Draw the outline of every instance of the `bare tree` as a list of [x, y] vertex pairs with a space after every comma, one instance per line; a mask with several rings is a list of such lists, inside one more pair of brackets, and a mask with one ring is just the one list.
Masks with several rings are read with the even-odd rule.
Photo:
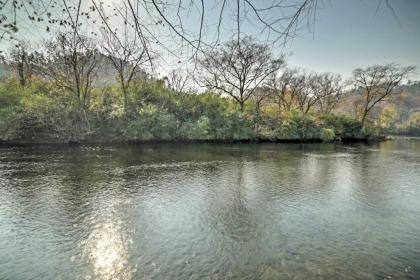
[[103, 43], [102, 48], [109, 60], [115, 69], [120, 87], [123, 94], [124, 110], [126, 114], [128, 111], [128, 91], [132, 80], [144, 72], [143, 66], [150, 61], [142, 45], [138, 41], [136, 36], [133, 37], [127, 24], [124, 27], [124, 31], [119, 36], [116, 30], [114, 31], [105, 30], [103, 33]]
[[267, 84], [272, 92], [278, 107], [278, 114], [281, 115], [282, 111], [287, 112], [294, 108], [299, 109], [303, 114], [307, 114], [310, 110], [316, 106], [324, 113], [328, 113], [336, 107], [341, 97], [342, 88], [340, 83], [341, 81], [341, 76], [328, 73], [319, 73], [307, 74], [297, 69], [292, 69], [286, 68], [281, 74], [280, 76], [275, 75], [270, 78]]
[[[230, 38], [236, 35], [240, 38], [244, 33], [244, 29], [249, 34], [266, 38], [269, 43], [284, 43], [295, 36], [301, 26], [308, 26], [313, 33], [318, 8], [325, 2], [321, 0], [281, 0], [259, 1], [255, 0], [215, 1], [193, 0], [186, 1], [180, 0], [136, 0], [102, 1], [97, 0], [87, 1], [75, 0], [59, 0], [55, 1], [47, 0], [5, 0], [0, 2], [0, 40], [13, 40], [19, 30], [26, 29], [32, 24], [37, 32], [40, 29], [49, 31], [56, 27], [60, 29], [66, 26], [74, 26], [75, 21], [70, 19], [69, 10], [77, 10], [79, 15], [83, 16], [85, 25], [99, 23], [108, 25], [110, 17], [125, 17], [124, 13], [119, 12], [119, 4], [128, 8], [130, 20], [127, 19], [134, 28], [134, 32], [145, 50], [148, 57], [149, 53], [147, 37], [151, 38], [162, 47], [175, 55], [183, 55], [185, 46], [189, 47], [186, 53], [195, 58], [207, 47], [215, 47], [224, 38]], [[101, 17], [102, 20], [93, 19], [96, 12], [100, 12], [99, 5], [109, 6], [111, 11], [116, 12], [107, 17]], [[389, 1], [385, 0], [386, 5], [397, 19], [396, 13]], [[383, 0], [377, 0], [379, 9]], [[175, 51], [170, 47], [174, 47], [182, 51]], [[223, 28], [227, 26], [235, 26], [235, 28]], [[191, 24], [192, 19], [198, 24]], [[83, 22], [77, 22], [78, 27]], [[178, 43], [173, 43], [176, 38]]]
[[44, 75], [54, 80], [58, 85], [67, 90], [75, 97], [80, 123], [87, 125], [88, 130], [90, 130], [89, 120], [87, 115], [87, 111], [92, 82], [96, 74], [95, 71], [100, 59], [95, 45], [92, 40], [82, 36], [76, 36], [72, 33], [62, 33], [57, 35], [55, 40], [46, 43], [46, 58], [43, 71]]
[[28, 45], [22, 41], [10, 49], [9, 56], [7, 62], [11, 67], [15, 70], [17, 78], [21, 87], [24, 88], [30, 80], [32, 76], [33, 72], [35, 55], [34, 53], [30, 51]]
[[260, 129], [260, 124], [262, 119], [261, 116], [261, 110], [263, 103], [267, 101], [273, 94], [273, 90], [268, 85], [264, 85], [264, 86], [257, 88], [251, 98], [254, 104], [254, 113], [253, 117], [254, 127], [255, 132], [258, 133]]
[[353, 82], [357, 92], [360, 96], [361, 116], [361, 123], [363, 127], [370, 112], [374, 107], [378, 103], [386, 100], [386, 98], [397, 91], [401, 81], [415, 70], [414, 66], [401, 67], [399, 64], [388, 64], [386, 65], [376, 65], [365, 68], [358, 68], [353, 71]]
[[298, 108], [303, 114], [307, 114], [310, 110], [318, 101], [318, 97], [316, 94], [314, 83], [313, 76], [305, 73], [301, 73], [296, 75], [291, 81], [290, 86], [290, 107], [292, 104]]
[[231, 96], [239, 105], [243, 113], [245, 103], [250, 97], [254, 95], [256, 89], [271, 75], [282, 67], [285, 62], [284, 57], [274, 58], [272, 54], [271, 49], [268, 45], [256, 43], [251, 37], [244, 37], [238, 41], [236, 40], [229, 41], [222, 46], [218, 48], [208, 50], [208, 54], [199, 61], [202, 71], [202, 83], [208, 88], [217, 92]]
[[[274, 44], [278, 42], [283, 43], [294, 36], [300, 26], [312, 26], [315, 21], [316, 12], [319, 0], [275, 0], [264, 2], [254, 0], [216, 1], [192, 0], [188, 1], [178, 0], [139, 0], [103, 1], [60, 0], [56, 1], [46, 0], [6, 0], [0, 2], [0, 40], [6, 37], [13, 40], [15, 33], [22, 29], [28, 29], [28, 25], [33, 25], [35, 32], [44, 31], [50, 32], [55, 29], [62, 31], [62, 28], [76, 26], [80, 28], [81, 25], [91, 27], [85, 31], [96, 33], [96, 27], [100, 24], [105, 25], [110, 29], [114, 30], [116, 25], [112, 26], [114, 18], [118, 17], [122, 18], [133, 27], [133, 32], [149, 57], [149, 39], [170, 53], [180, 58], [185, 56], [196, 59], [208, 47], [214, 47], [218, 45], [221, 39], [235, 36], [239, 38], [244, 34], [243, 30], [252, 30], [252, 35], [261, 37]], [[109, 7], [109, 16], [103, 16], [101, 6]], [[129, 13], [121, 12], [121, 6]], [[223, 27], [235, 25], [234, 29]], [[191, 24], [191, 20], [196, 21], [198, 24]], [[77, 18], [72, 14], [77, 10]], [[212, 16], [215, 12], [217, 17]]]
[[269, 78], [267, 84], [268, 87], [272, 93], [272, 98], [273, 96], [274, 101], [277, 105], [278, 113], [279, 117], [283, 111], [290, 111], [293, 106], [294, 106], [295, 102], [295, 97], [294, 90], [298, 89], [296, 81], [297, 82], [296, 78], [298, 74], [298, 70], [296, 69], [285, 68], [280, 75], [280, 76], [276, 73]]
[[[255, 32], [251, 35], [265, 37], [269, 43], [285, 42], [294, 36], [300, 24], [314, 25], [318, 0], [274, 0], [267, 3], [253, 0], [219, 1], [207, 2], [203, 0], [197, 0], [185, 1], [179, 0], [159, 1], [153, 0], [142, 2], [142, 7], [150, 19], [166, 28], [173, 37], [181, 40], [181, 44], [193, 48], [192, 57], [197, 58], [199, 53], [205, 51], [207, 47], [216, 47], [219, 43], [221, 38], [228, 38], [237, 37], [239, 42], [244, 30], [252, 28]], [[197, 24], [193, 26], [185, 23], [186, 19], [196, 19]], [[236, 27], [228, 30], [221, 28], [225, 25]], [[141, 13], [137, 12], [134, 17], [141, 18]], [[216, 12], [218, 17], [207, 16]], [[126, 0], [127, 2], [138, 3], [139, 1]]]
[[189, 88], [191, 80], [191, 73], [188, 71], [182, 71], [184, 70], [178, 68], [171, 71], [168, 75], [163, 78], [166, 82], [168, 88], [177, 93], [180, 93], [184, 91], [191, 91], [191, 89]]
[[319, 109], [322, 113], [326, 114], [331, 113], [331, 111], [337, 107], [341, 99], [343, 90], [341, 82], [341, 76], [339, 75], [328, 73], [321, 73], [316, 76], [317, 81], [315, 85], [319, 87]]

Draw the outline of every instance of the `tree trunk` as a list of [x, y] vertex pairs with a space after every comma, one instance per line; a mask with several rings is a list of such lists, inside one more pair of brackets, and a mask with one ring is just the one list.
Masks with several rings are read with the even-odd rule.
[[369, 111], [365, 110], [361, 121], [361, 126], [363, 130], [363, 128], [368, 114], [368, 112]]
[[260, 123], [260, 103], [258, 100], [256, 103], [255, 113], [254, 122], [254, 131], [256, 135], [259, 133]]
[[124, 113], [126, 117], [128, 113], [128, 104], [127, 89], [124, 85], [122, 88], [124, 101]]
[[240, 110], [243, 114], [244, 110], [244, 101], [240, 101], [239, 103], [240, 107]]
[[23, 66], [19, 65], [17, 70], [19, 83], [21, 88], [24, 88], [26, 83], [25, 80], [24, 71]]

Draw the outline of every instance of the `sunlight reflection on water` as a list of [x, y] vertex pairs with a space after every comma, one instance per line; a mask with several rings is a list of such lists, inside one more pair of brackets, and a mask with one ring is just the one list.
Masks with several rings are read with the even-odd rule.
[[94, 279], [132, 279], [133, 274], [137, 270], [131, 266], [128, 260], [128, 246], [133, 242], [124, 235], [121, 225], [118, 222], [108, 221], [100, 224], [94, 229], [92, 231], [87, 239], [80, 244], [83, 246], [83, 256], [93, 267], [93, 274]]
[[0, 148], [0, 279], [271, 279], [382, 279], [390, 276], [394, 279], [420, 279], [420, 185], [420, 142], [388, 142], [370, 146], [260, 144], [256, 145], [138, 145], [107, 148], [97, 147], [38, 147]]

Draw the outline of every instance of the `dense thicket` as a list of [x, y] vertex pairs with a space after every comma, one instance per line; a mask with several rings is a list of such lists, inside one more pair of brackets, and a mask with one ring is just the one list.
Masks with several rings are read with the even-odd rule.
[[211, 93], [196, 94], [176, 93], [165, 88], [164, 83], [157, 81], [138, 81], [130, 88], [128, 96], [130, 109], [127, 117], [124, 110], [124, 99], [118, 85], [102, 89], [94, 88], [89, 100], [88, 115], [90, 126], [89, 130], [81, 128], [78, 108], [71, 93], [57, 87], [52, 82], [41, 80], [35, 80], [25, 89], [20, 88], [17, 80], [11, 79], [0, 83], [0, 134], [2, 139], [32, 141], [77, 141], [81, 140], [104, 141], [124, 141], [147, 140], [203, 139], [238, 140], [255, 139], [262, 136], [273, 138], [318, 138], [317, 131], [311, 124], [315, 119], [305, 119], [295, 116], [287, 120], [278, 120], [268, 115], [264, 116], [264, 123], [263, 128], [256, 131], [251, 111], [241, 113], [232, 101]]
[[[8, 79], [0, 83], [0, 137], [4, 140], [46, 142], [91, 141], [131, 141], [154, 140], [254, 140], [258, 139], [277, 140], [326, 140], [373, 137], [378, 134], [380, 128], [387, 129], [397, 126], [396, 122], [389, 121], [389, 109], [385, 109], [377, 121], [377, 125], [373, 124], [362, 130], [360, 121], [340, 113], [322, 113], [318, 110], [305, 114], [295, 107], [278, 115], [276, 103], [265, 102], [257, 118], [255, 111], [256, 101], [247, 102], [243, 113], [232, 100], [210, 92], [198, 94], [174, 91], [167, 88], [163, 81], [150, 80], [146, 81], [134, 81], [128, 92], [129, 113], [125, 115], [123, 93], [118, 85], [102, 88], [92, 88], [86, 113], [90, 124], [89, 130], [80, 125], [79, 109], [72, 93], [56, 86], [54, 82], [33, 78], [30, 85], [22, 89], [17, 79]], [[418, 113], [413, 115], [406, 121], [398, 125], [398, 130], [413, 134], [420, 133], [420, 118]]]
[[[15, 72], [15, 76], [3, 79], [0, 83], [0, 140], [28, 142], [129, 141], [170, 140], [220, 140], [224, 141], [247, 140], [328, 141], [348, 139], [365, 139], [378, 136], [382, 132], [414, 135], [419, 133], [420, 116], [416, 109], [402, 112], [404, 105], [392, 106], [388, 98], [396, 97], [399, 102], [404, 102], [407, 89], [400, 84], [413, 68], [391, 64], [354, 70], [353, 89], [345, 91], [341, 76], [328, 73], [307, 73], [301, 70], [286, 68], [283, 55], [276, 59], [267, 45], [257, 43], [251, 38], [229, 41], [203, 55], [198, 73], [198, 79], [193, 79], [183, 72], [172, 72], [164, 79], [150, 78], [143, 69], [145, 64], [143, 51], [134, 44], [122, 44], [127, 48], [116, 48], [111, 51], [113, 41], [109, 41], [108, 50], [104, 55], [89, 38], [78, 36], [74, 33], [59, 34], [54, 40], [45, 43], [42, 52], [32, 51], [23, 45], [11, 52], [5, 61]], [[205, 91], [193, 91], [204, 80]], [[108, 67], [112, 73], [109, 78], [104, 72]], [[419, 85], [415, 83], [409, 86], [414, 89]]]

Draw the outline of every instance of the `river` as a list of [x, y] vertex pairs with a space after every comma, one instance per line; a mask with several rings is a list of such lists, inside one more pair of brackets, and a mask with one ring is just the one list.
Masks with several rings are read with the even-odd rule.
[[262, 279], [391, 279], [420, 279], [420, 140], [399, 139], [370, 145], [362, 144], [343, 145], [335, 144], [164, 144], [62, 146], [58, 145], [0, 146], [0, 279]]

